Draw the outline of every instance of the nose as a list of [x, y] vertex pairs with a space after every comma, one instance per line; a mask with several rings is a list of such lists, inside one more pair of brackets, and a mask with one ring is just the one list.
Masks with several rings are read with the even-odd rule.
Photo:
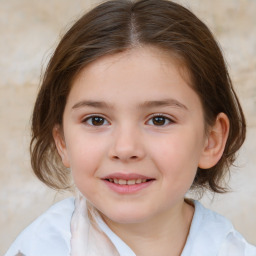
[[121, 128], [116, 130], [113, 136], [115, 138], [113, 139], [111, 148], [109, 152], [110, 158], [114, 160], [119, 160], [124, 162], [140, 160], [144, 158], [145, 154], [144, 145], [143, 146], [142, 135], [138, 129], [134, 129], [126, 127], [122, 129]]

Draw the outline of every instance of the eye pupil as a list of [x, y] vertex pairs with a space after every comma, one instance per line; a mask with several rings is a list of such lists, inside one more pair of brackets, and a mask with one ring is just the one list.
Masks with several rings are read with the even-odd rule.
[[153, 120], [153, 124], [156, 125], [164, 125], [165, 123], [165, 117], [154, 117]]
[[99, 126], [104, 124], [104, 118], [100, 117], [93, 117], [92, 120], [92, 124], [96, 126]]

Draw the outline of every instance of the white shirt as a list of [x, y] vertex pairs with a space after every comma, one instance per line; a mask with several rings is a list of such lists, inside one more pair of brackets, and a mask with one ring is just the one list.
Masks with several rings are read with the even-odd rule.
[[[47, 211], [38, 218], [22, 232], [8, 250], [5, 256], [13, 256], [20, 252], [26, 256], [66, 256], [70, 255], [70, 245], [71, 235], [70, 226], [72, 215], [74, 211], [74, 198], [68, 198], [54, 205]], [[187, 241], [181, 256], [256, 256], [256, 247], [247, 243], [245, 239], [238, 233], [227, 219], [220, 215], [210, 210], [205, 208], [198, 202], [194, 200], [195, 211]], [[101, 229], [108, 237], [112, 242], [121, 256], [136, 256], [134, 252], [112, 231], [99, 216], [96, 220]]]

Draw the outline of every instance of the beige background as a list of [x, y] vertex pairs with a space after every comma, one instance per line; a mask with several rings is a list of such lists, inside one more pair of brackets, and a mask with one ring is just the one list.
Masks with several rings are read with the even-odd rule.
[[[58, 193], [47, 188], [34, 177], [30, 169], [28, 150], [30, 117], [38, 86], [41, 70], [45, 65], [60, 37], [72, 23], [85, 9], [95, 5], [98, 1], [62, 0], [1, 0], [0, 5], [0, 110], [0, 189], [0, 255], [2, 255], [19, 232], [37, 216], [55, 202], [69, 195], [65, 193]], [[231, 219], [237, 229], [251, 242], [256, 244], [256, 188], [255, 184], [256, 176], [256, 29], [255, 25], [256, 1], [250, 0], [190, 0], [178, 1], [190, 8], [209, 25], [219, 40], [229, 65], [234, 84], [242, 103], [248, 122], [248, 137], [238, 159], [239, 168], [233, 168], [230, 185], [234, 192], [225, 195], [215, 196], [214, 202], [209, 195], [202, 198], [205, 204]]]

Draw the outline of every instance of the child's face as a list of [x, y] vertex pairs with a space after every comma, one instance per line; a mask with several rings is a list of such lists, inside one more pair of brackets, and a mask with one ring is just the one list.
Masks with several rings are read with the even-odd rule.
[[[156, 49], [145, 47], [110, 56], [104, 57], [86, 67], [76, 79], [70, 92], [64, 112], [63, 126], [64, 134], [64, 141], [57, 140], [64, 164], [71, 168], [76, 186], [90, 202], [108, 218], [114, 222], [127, 223], [141, 222], [171, 212], [183, 203], [185, 194], [192, 184], [207, 141], [204, 124], [203, 112], [199, 97], [188, 85], [174, 60]], [[121, 185], [126, 182], [130, 184]]]

